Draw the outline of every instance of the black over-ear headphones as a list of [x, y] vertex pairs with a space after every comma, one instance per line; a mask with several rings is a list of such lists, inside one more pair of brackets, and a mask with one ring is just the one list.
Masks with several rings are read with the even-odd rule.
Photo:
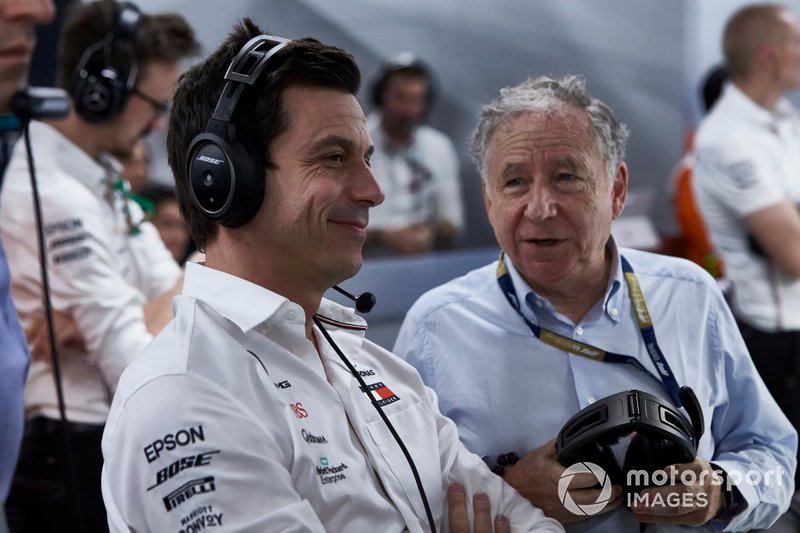
[[280, 37], [261, 35], [250, 39], [233, 59], [225, 75], [226, 83], [204, 133], [194, 136], [187, 153], [187, 172], [192, 200], [204, 216], [225, 226], [234, 227], [243, 225], [253, 217], [261, 205], [264, 194], [264, 167], [263, 154], [239, 133], [231, 121], [238, 102], [245, 88], [254, 84], [270, 59], [291, 41]]
[[[679, 391], [679, 397], [691, 418], [691, 424], [680, 411], [651, 394], [637, 390], [631, 390], [611, 395], [588, 406], [576, 414], [563, 426], [557, 438], [556, 447], [559, 463], [568, 467], [579, 462], [592, 462], [603, 468], [614, 484], [622, 485], [627, 493], [636, 493], [652, 484], [651, 474], [669, 465], [690, 462], [696, 457], [697, 447], [704, 430], [704, 418], [698, 401], [692, 389], [684, 386]], [[627, 450], [621, 470], [610, 447], [618, 442], [618, 438], [635, 432]], [[640, 476], [628, 476], [632, 472], [647, 472], [646, 485], [639, 485]]]
[[390, 77], [394, 74], [406, 70], [412, 69], [421, 73], [428, 80], [427, 105], [429, 109], [434, 100], [435, 92], [435, 81], [432, 72], [428, 66], [412, 53], [408, 52], [401, 52], [391, 57], [383, 62], [381, 69], [372, 88], [372, 103], [377, 107], [381, 107], [383, 103], [383, 95], [387, 87]]
[[[134, 47], [137, 27], [141, 18], [141, 12], [133, 3], [121, 2], [117, 6], [110, 30], [104, 37], [87, 48], [82, 55], [73, 74], [69, 89], [77, 113], [89, 123], [99, 123], [111, 120], [121, 112], [128, 96], [134, 88], [138, 70]], [[113, 51], [114, 46], [124, 52], [127, 70], [114, 64]], [[102, 53], [102, 61], [95, 60]]]

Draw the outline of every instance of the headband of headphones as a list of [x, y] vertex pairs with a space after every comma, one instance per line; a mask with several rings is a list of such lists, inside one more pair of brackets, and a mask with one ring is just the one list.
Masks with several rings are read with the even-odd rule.
[[391, 76], [399, 72], [407, 71], [411, 70], [420, 72], [423, 77], [428, 81], [428, 90], [427, 97], [428, 107], [432, 104], [434, 98], [435, 88], [435, 81], [431, 69], [421, 60], [417, 56], [410, 52], [404, 51], [396, 54], [385, 60], [382, 64], [380, 72], [372, 88], [372, 102], [376, 107], [381, 107], [383, 102], [383, 95], [387, 88]]
[[[101, 39], [89, 46], [82, 55], [73, 74], [70, 90], [76, 111], [88, 122], [95, 123], [105, 122], [115, 117], [123, 109], [126, 98], [133, 89], [136, 81], [138, 70], [134, 47], [137, 30], [142, 14], [134, 4], [127, 2], [116, 3], [117, 8], [108, 33]], [[113, 46], [124, 52], [127, 65], [127, 75], [123, 75], [124, 70], [114, 65], [112, 50]], [[94, 61], [102, 53], [102, 61]]]
[[264, 167], [262, 154], [238, 133], [232, 119], [243, 91], [255, 83], [273, 56], [291, 41], [277, 36], [259, 35], [249, 40], [234, 57], [225, 75], [226, 82], [206, 129], [192, 140], [187, 153], [187, 172], [192, 200], [196, 206], [205, 217], [230, 227], [240, 226], [250, 220], [262, 203], [264, 191]]
[[577, 462], [589, 460], [586, 456], [587, 450], [615, 444], [620, 437], [635, 432], [637, 438], [644, 438], [653, 440], [662, 439], [672, 444], [679, 457], [691, 460], [695, 457], [698, 444], [704, 430], [704, 420], [698, 401], [690, 387], [680, 387], [680, 398], [690, 417], [691, 422], [677, 409], [653, 395], [639, 390], [630, 390], [612, 395], [595, 402], [580, 411], [563, 426], [557, 437], [556, 448], [559, 461], [562, 465], [569, 466]]

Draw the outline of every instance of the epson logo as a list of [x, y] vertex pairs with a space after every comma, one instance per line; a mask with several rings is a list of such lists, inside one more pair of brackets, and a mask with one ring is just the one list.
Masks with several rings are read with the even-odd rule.
[[217, 165], [224, 163], [224, 160], [209, 157], [202, 155], [201, 155], [196, 158], [196, 160], [205, 162]]
[[145, 455], [148, 463], [151, 463], [159, 458], [162, 451], [170, 451], [179, 446], [184, 446], [188, 444], [193, 444], [197, 441], [205, 441], [202, 424], [197, 426], [182, 429], [173, 433], [165, 435], [162, 439], [155, 440], [143, 449]]

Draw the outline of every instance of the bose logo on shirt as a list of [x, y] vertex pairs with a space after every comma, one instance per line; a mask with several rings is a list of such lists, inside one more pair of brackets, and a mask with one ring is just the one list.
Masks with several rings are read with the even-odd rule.
[[196, 160], [214, 164], [215, 165], [219, 165], [225, 161], [223, 160], [209, 157], [204, 155], [201, 155], [196, 158]]

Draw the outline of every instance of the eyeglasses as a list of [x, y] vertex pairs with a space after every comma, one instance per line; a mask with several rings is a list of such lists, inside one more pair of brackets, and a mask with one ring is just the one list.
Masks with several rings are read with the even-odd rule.
[[138, 89], [134, 87], [131, 91], [132, 94], [138, 97], [147, 103], [151, 106], [158, 116], [165, 115], [170, 112], [170, 106], [168, 102], [161, 102], [144, 93]]

